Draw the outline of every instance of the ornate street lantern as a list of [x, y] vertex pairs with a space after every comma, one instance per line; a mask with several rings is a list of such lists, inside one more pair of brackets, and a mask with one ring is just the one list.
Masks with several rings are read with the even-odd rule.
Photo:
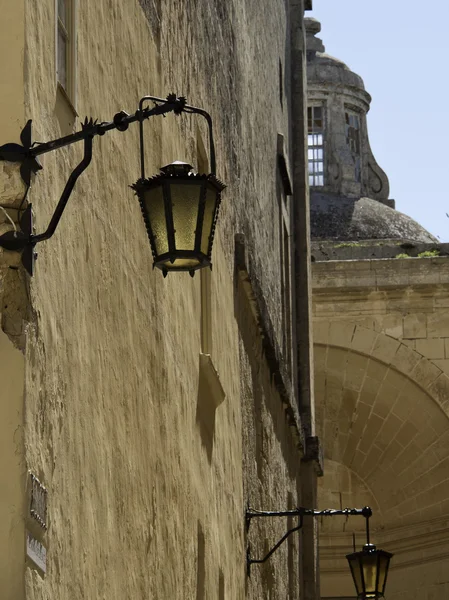
[[357, 592], [357, 597], [361, 600], [384, 598], [384, 594], [389, 566], [393, 554], [382, 550], [377, 550], [373, 544], [367, 543], [360, 552], [355, 552], [346, 556], [350, 566], [351, 572]]
[[[31, 121], [27, 123], [20, 136], [22, 144], [10, 143], [0, 146], [0, 159], [20, 163], [20, 171], [27, 190], [22, 201], [24, 203], [31, 180], [31, 175], [42, 168], [37, 159], [41, 155], [80, 141], [84, 142], [84, 157], [70, 175], [46, 231], [34, 235], [31, 205], [26, 208], [20, 220], [20, 230], [12, 223], [14, 230], [0, 235], [0, 247], [21, 253], [24, 266], [32, 276], [36, 244], [49, 239], [55, 232], [78, 178], [90, 164], [92, 156], [93, 139], [111, 130], [126, 131], [131, 123], [139, 122], [141, 177], [132, 187], [138, 195], [154, 259], [154, 263], [166, 276], [169, 271], [188, 271], [192, 277], [196, 270], [210, 266], [213, 241], [222, 191], [226, 186], [216, 178], [216, 160], [211, 116], [203, 109], [186, 104], [186, 98], [170, 94], [164, 99], [148, 95], [141, 98], [138, 109], [132, 116], [121, 110], [116, 114], [111, 122], [99, 122], [86, 118], [80, 131], [48, 142], [32, 142]], [[207, 175], [196, 174], [188, 163], [176, 162], [162, 168], [160, 174], [147, 179], [145, 173], [144, 122], [153, 116], [166, 114], [171, 112], [177, 115], [184, 113], [196, 114], [206, 118], [209, 134], [209, 156], [211, 173]], [[151, 108], [144, 105], [149, 102], [155, 105]]]
[[162, 270], [164, 277], [170, 271], [188, 271], [192, 277], [197, 270], [211, 265], [211, 257], [215, 228], [224, 184], [217, 179], [214, 174], [202, 175], [195, 173], [192, 166], [183, 162], [177, 161], [161, 168], [161, 174], [145, 179], [141, 178], [132, 186], [138, 197], [149, 239], [154, 260], [153, 265]]

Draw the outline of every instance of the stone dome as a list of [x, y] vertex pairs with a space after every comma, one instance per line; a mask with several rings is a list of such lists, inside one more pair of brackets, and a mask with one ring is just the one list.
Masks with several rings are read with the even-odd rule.
[[360, 76], [350, 70], [345, 63], [325, 53], [325, 47], [321, 39], [315, 35], [321, 31], [321, 22], [309, 17], [305, 22], [307, 37], [308, 123], [308, 144], [311, 232], [312, 240], [393, 240], [435, 244], [439, 241], [411, 218], [395, 210], [395, 201], [389, 198], [389, 182], [386, 174], [377, 163], [370, 147], [366, 115], [369, 109], [371, 99]]
[[[321, 26], [320, 22], [313, 18], [304, 19], [307, 36], [307, 77], [309, 85], [318, 82], [322, 85], [326, 83], [337, 85], [343, 85], [356, 88], [362, 91], [365, 91], [364, 83], [362, 78], [351, 70], [344, 62], [330, 55], [325, 53], [325, 48], [320, 38], [315, 37], [321, 30]], [[369, 94], [367, 100], [370, 101]]]
[[420, 243], [439, 243], [436, 238], [410, 217], [378, 201], [368, 198], [353, 199], [315, 192], [311, 195], [310, 204], [311, 236], [313, 240], [335, 240], [350, 241], [380, 239], [396, 239], [400, 241], [410, 241]]

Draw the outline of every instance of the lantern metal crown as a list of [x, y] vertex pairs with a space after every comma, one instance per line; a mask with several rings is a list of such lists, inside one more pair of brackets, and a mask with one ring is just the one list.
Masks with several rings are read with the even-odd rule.
[[[192, 277], [197, 270], [211, 265], [212, 246], [224, 184], [216, 178], [216, 166], [212, 124], [211, 116], [203, 109], [187, 105], [185, 98], [171, 94], [165, 99], [146, 95], [140, 100], [138, 109], [132, 116], [124, 111], [118, 112], [111, 122], [98, 122], [86, 118], [79, 132], [44, 143], [32, 143], [31, 120], [27, 123], [20, 136], [22, 144], [9, 143], [0, 147], [0, 160], [21, 163], [20, 172], [26, 187], [24, 202], [31, 183], [31, 175], [42, 168], [38, 160], [38, 156], [80, 141], [84, 142], [84, 157], [70, 175], [48, 226], [44, 233], [34, 234], [33, 229], [31, 204], [26, 207], [19, 220], [20, 230], [9, 231], [0, 236], [0, 247], [22, 253], [22, 262], [28, 272], [33, 275], [36, 244], [49, 238], [54, 234], [78, 178], [91, 162], [93, 138], [111, 130], [126, 131], [131, 123], [138, 122], [140, 130], [140, 155], [141, 177], [132, 186], [138, 197], [154, 259], [153, 266], [162, 270], [165, 277], [169, 271], [188, 271]], [[164, 115], [171, 112], [178, 116], [182, 113], [198, 114], [206, 119], [208, 125], [211, 174], [196, 174], [190, 165], [177, 161], [161, 168], [160, 174], [150, 178], [145, 176], [144, 121], [155, 115]], [[153, 108], [143, 107], [147, 102], [153, 102]]]

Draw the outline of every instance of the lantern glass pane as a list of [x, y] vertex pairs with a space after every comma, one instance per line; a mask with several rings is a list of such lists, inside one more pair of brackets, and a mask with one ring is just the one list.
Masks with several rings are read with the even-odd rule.
[[356, 589], [357, 595], [361, 594], [363, 590], [363, 586], [361, 565], [360, 565], [357, 554], [354, 554], [347, 557], [350, 567]]
[[391, 558], [387, 555], [383, 553], [379, 555], [379, 578], [378, 591], [382, 593], [384, 592], [390, 559]]
[[377, 590], [377, 583], [378, 561], [378, 556], [377, 552], [363, 554], [361, 558], [364, 579], [365, 585], [365, 591], [368, 598], [370, 593], [375, 599]]
[[168, 239], [165, 212], [163, 190], [162, 186], [157, 186], [145, 192], [145, 202], [148, 215], [155, 242], [155, 251], [158, 256], [169, 251]]
[[209, 184], [207, 187], [204, 213], [202, 233], [201, 240], [201, 252], [207, 255], [209, 247], [209, 240], [212, 230], [213, 221], [218, 193], [216, 189]]
[[198, 184], [188, 184], [184, 183], [171, 183], [170, 186], [174, 229], [175, 231], [175, 245], [177, 250], [194, 250], [200, 194], [202, 185], [200, 181]]

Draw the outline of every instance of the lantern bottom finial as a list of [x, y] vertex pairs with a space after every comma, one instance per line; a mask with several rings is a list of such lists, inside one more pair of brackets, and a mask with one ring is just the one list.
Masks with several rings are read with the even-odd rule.
[[187, 251], [176, 251], [175, 256], [168, 253], [155, 257], [154, 266], [162, 270], [165, 277], [168, 272], [175, 271], [179, 272], [184, 271], [189, 273], [193, 277], [196, 270], [211, 266], [211, 262], [209, 258], [201, 252]]

